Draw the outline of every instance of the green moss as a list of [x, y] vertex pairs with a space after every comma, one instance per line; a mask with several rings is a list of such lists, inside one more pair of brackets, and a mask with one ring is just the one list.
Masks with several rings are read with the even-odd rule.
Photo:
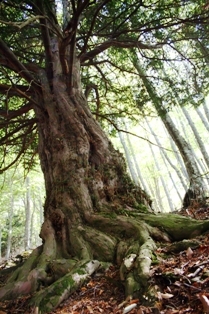
[[78, 269], [77, 272], [78, 275], [85, 275], [86, 273], [86, 271], [85, 270], [81, 268], [82, 269]]
[[141, 204], [137, 203], [134, 207], [139, 211], [145, 213], [147, 213], [148, 212], [147, 207], [143, 204]]
[[154, 254], [152, 254], [151, 257], [152, 261], [152, 265], [158, 265], [159, 264], [159, 260], [158, 260], [156, 255]]
[[106, 218], [115, 219], [117, 218], [117, 214], [114, 212], [100, 212], [100, 216], [101, 215]]

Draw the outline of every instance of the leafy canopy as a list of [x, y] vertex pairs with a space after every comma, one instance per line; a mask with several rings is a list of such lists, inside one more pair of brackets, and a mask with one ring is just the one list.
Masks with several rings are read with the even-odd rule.
[[[104, 127], [111, 124], [110, 131], [117, 127], [117, 120], [128, 115], [135, 117], [151, 100], [144, 86], [144, 81], [134, 66], [134, 62], [139, 61], [144, 74], [149, 80], [150, 84], [156, 87], [158, 98], [163, 100], [168, 108], [173, 104], [173, 95], [178, 95], [178, 99], [181, 104], [192, 100], [197, 106], [204, 95], [208, 93], [208, 68], [209, 56], [208, 52], [209, 6], [205, 1], [184, 0], [180, 1], [164, 0], [146, 0], [142, 1], [134, 0], [119, 1], [115, 0], [64, 0], [60, 1], [50, 0], [2, 0], [0, 4], [0, 139], [1, 172], [16, 162], [24, 161], [25, 167], [30, 168], [34, 164], [38, 142], [37, 119], [34, 113], [35, 106], [39, 106], [37, 95], [42, 94], [38, 72], [45, 70], [48, 76], [48, 80], [53, 80], [53, 72], [51, 58], [51, 43], [54, 37], [59, 40], [60, 58], [63, 73], [68, 77], [66, 81], [70, 88], [72, 73], [72, 58], [72, 51], [76, 50], [76, 56], [80, 59], [83, 89], [93, 113]], [[69, 69], [66, 73], [65, 60], [69, 52]]]

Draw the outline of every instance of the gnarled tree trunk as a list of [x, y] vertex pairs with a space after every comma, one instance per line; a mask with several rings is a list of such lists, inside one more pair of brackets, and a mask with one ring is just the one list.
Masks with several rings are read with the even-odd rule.
[[81, 89], [79, 59], [73, 58], [72, 84], [68, 84], [68, 78], [62, 73], [57, 44], [53, 41], [52, 49], [53, 75], [49, 76], [43, 69], [36, 72], [43, 92], [36, 95], [36, 101], [39, 105], [34, 107], [38, 123], [39, 137], [39, 154], [46, 185], [46, 198], [44, 208], [44, 221], [40, 233], [43, 243], [39, 248], [35, 249], [24, 265], [16, 270], [10, 278], [6, 286], [0, 290], [0, 299], [13, 298], [19, 295], [31, 293], [40, 290], [31, 301], [36, 313], [46, 313], [57, 307], [61, 301], [76, 289], [97, 269], [105, 262], [116, 263], [120, 266], [120, 275], [125, 287], [126, 296], [139, 296], [142, 302], [147, 300], [153, 300], [154, 294], [149, 289], [149, 272], [152, 261], [152, 252], [156, 249], [155, 240], [169, 241], [182, 239], [205, 231], [209, 226], [209, 222], [200, 223], [173, 215], [172, 217], [164, 216], [155, 216], [150, 209], [151, 202], [147, 194], [133, 184], [126, 172], [124, 160], [120, 153], [115, 150], [98, 124], [93, 118]]
[[[57, 49], [53, 41], [54, 53], [53, 58], [54, 66], [53, 81], [49, 80], [44, 70], [40, 70], [38, 74], [43, 94], [37, 96], [38, 105], [34, 108], [38, 122], [39, 138], [39, 153], [41, 165], [44, 174], [46, 191], [46, 198], [44, 208], [44, 221], [40, 235], [43, 240], [43, 245], [34, 251], [24, 267], [15, 272], [10, 280], [11, 283], [0, 292], [1, 298], [8, 298], [24, 293], [32, 292], [40, 288], [40, 285], [45, 285], [53, 282], [60, 277], [60, 270], [55, 261], [62, 260], [64, 265], [61, 271], [63, 276], [78, 260], [80, 265], [94, 259], [109, 262], [115, 262], [119, 255], [123, 258], [123, 254], [116, 255], [117, 247], [124, 246], [120, 243], [120, 239], [133, 237], [138, 227], [131, 224], [125, 218], [116, 219], [118, 214], [137, 206], [143, 210], [151, 205], [150, 199], [139, 187], [135, 187], [127, 174], [124, 160], [121, 154], [115, 150], [97, 122], [93, 118], [81, 89], [79, 74], [80, 70], [78, 59], [74, 58], [73, 79], [73, 88], [69, 91], [65, 76], [61, 74], [61, 66], [57, 57]], [[39, 305], [46, 311], [51, 310], [52, 305]]]

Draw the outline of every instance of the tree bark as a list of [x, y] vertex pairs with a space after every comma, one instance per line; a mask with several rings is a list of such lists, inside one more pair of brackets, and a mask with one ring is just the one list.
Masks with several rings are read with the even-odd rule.
[[8, 222], [8, 227], [7, 244], [6, 253], [5, 258], [8, 259], [9, 259], [11, 252], [11, 248], [12, 242], [11, 244], [12, 238], [12, 223], [14, 212], [14, 197], [13, 193], [12, 184], [11, 185], [11, 189], [10, 202], [10, 206]]
[[203, 107], [205, 114], [206, 117], [209, 123], [209, 114], [208, 103], [207, 105], [206, 101], [203, 102]]
[[[193, 148], [194, 147], [191, 147], [192, 151], [193, 158], [195, 159], [199, 169], [200, 175], [202, 180], [202, 184], [205, 184], [203, 185], [208, 186], [209, 182], [209, 180], [206, 175], [206, 177], [204, 177], [204, 174], [207, 173], [207, 167], [203, 161], [204, 160], [200, 159]], [[178, 108], [176, 108], [180, 118], [179, 119], [179, 121], [181, 128], [182, 129], [184, 138], [189, 138], [189, 140], [191, 136], [191, 132], [188, 132], [188, 128], [185, 128], [185, 120], [184, 122], [181, 118], [182, 117], [181, 110], [178, 110]]]
[[147, 191], [149, 191], [147, 186], [141, 173], [139, 166], [139, 162], [137, 161], [133, 146], [130, 138], [130, 134], [128, 132], [127, 126], [125, 122], [126, 121], [122, 121], [124, 122], [125, 129], [127, 133], [126, 132], [126, 137], [127, 141], [131, 154], [133, 158], [134, 165], [136, 169], [137, 175], [139, 179], [139, 183], [140, 182], [143, 189], [147, 194], [151, 194]]
[[208, 132], [209, 132], [209, 128], [207, 118], [205, 118], [204, 114], [202, 112], [201, 108], [198, 107], [194, 109], [196, 110], [196, 111], [205, 127]]
[[31, 234], [31, 206], [30, 201], [31, 203], [30, 194], [30, 180], [28, 176], [27, 175], [25, 182], [26, 189], [25, 202], [25, 233], [24, 242], [25, 250], [29, 250], [30, 246]]
[[181, 135], [175, 126], [171, 118], [164, 108], [162, 103], [150, 81], [147, 79], [146, 74], [143, 70], [136, 55], [133, 52], [132, 56], [133, 64], [140, 76], [158, 114], [161, 118], [168, 132], [172, 138], [178, 148], [184, 162], [189, 178], [189, 190], [192, 191], [195, 201], [201, 202], [204, 198], [206, 194], [205, 186], [202, 181], [200, 173], [198, 169], [198, 166], [192, 154], [192, 149], [190, 145]]
[[[72, 46], [69, 53], [62, 56], [62, 65], [60, 61], [58, 42], [53, 38], [50, 50], [50, 63], [53, 67], [53, 74], [41, 69], [35, 72], [42, 92], [38, 91], [35, 100], [38, 105], [34, 105], [39, 135], [39, 145], [38, 150], [45, 181], [46, 197], [44, 207], [44, 220], [41, 230], [42, 245], [34, 250], [24, 265], [16, 270], [8, 280], [7, 285], [0, 290], [0, 299], [17, 298], [19, 295], [33, 293], [40, 290], [31, 300], [31, 310], [36, 313], [47, 313], [51, 311], [88, 279], [90, 275], [100, 267], [105, 267], [106, 263], [117, 263], [120, 268], [121, 281], [124, 283], [126, 295], [130, 297], [140, 297], [141, 303], [156, 299], [149, 287], [150, 269], [153, 253], [156, 248], [155, 240], [168, 242], [186, 238], [208, 230], [209, 222], [205, 221], [201, 223], [178, 216], [157, 216], [153, 214], [149, 196], [132, 182], [126, 171], [125, 161], [122, 155], [115, 150], [98, 123], [94, 119], [89, 109], [81, 88], [79, 59], [72, 52]], [[72, 70], [72, 75], [69, 79], [68, 64]]]
[[[43, 285], [53, 284], [46, 294], [42, 293], [33, 299], [41, 313], [49, 311], [60, 303], [64, 295], [65, 297], [87, 278], [89, 263], [99, 264], [91, 261], [97, 259], [101, 261], [122, 263], [123, 258], [132, 250], [125, 243], [131, 244], [135, 233], [141, 233], [145, 227], [140, 231], [141, 223], [137, 227], [134, 220], [130, 221], [124, 217], [119, 215], [134, 208], [143, 212], [152, 211], [150, 207], [151, 203], [149, 196], [132, 182], [126, 171], [125, 161], [120, 152], [116, 151], [99, 125], [93, 118], [81, 89], [79, 60], [74, 57], [73, 66], [73, 79], [72, 88], [68, 89], [68, 82], [61, 72], [55, 42], [53, 42], [53, 56], [54, 68], [53, 79], [49, 80], [44, 70], [40, 70], [38, 74], [43, 95], [36, 95], [39, 106], [33, 107], [38, 121], [39, 141], [39, 154], [41, 165], [45, 180], [46, 196], [44, 207], [44, 221], [40, 234], [43, 244], [34, 251], [24, 266], [13, 274], [5, 288], [0, 290], [0, 298], [11, 298], [36, 291]], [[125, 283], [127, 293], [132, 294], [137, 281], [130, 281], [124, 268], [121, 272]], [[53, 304], [48, 301], [48, 293], [57, 288], [56, 284], [60, 286], [60, 295]], [[66, 288], [66, 277], [56, 283], [59, 278], [69, 272], [69, 268], [73, 270], [71, 281]], [[79, 278], [78, 283], [75, 279], [79, 270], [86, 272], [86, 276]], [[147, 230], [142, 242], [148, 241], [148, 235]], [[136, 255], [140, 245], [134, 244]], [[152, 250], [155, 246], [153, 240]], [[61, 259], [61, 268], [59, 263]]]
[[[164, 176], [162, 174], [160, 164], [158, 160], [158, 158], [156, 158], [156, 155], [153, 149], [152, 144], [149, 143], [150, 151], [151, 149], [151, 154], [152, 154], [156, 169], [159, 176], [159, 179], [162, 185], [162, 187], [166, 196], [170, 209], [170, 211], [173, 211], [174, 209], [172, 201], [164, 179]], [[149, 129], [150, 128], [149, 124], [146, 118], [146, 122]]]
[[[166, 161], [173, 167], [180, 179], [182, 178], [180, 171], [177, 168], [171, 161], [167, 154], [166, 154], [165, 150], [161, 149], [160, 148], [162, 146], [157, 136], [153, 131], [149, 123], [148, 119], [145, 118], [145, 120], [149, 129], [149, 131], [153, 136], [154, 137], [156, 142], [159, 147], [162, 160], [163, 160], [165, 168], [167, 169], [167, 172], [173, 185], [174, 189], [175, 189], [177, 194], [181, 201], [181, 197], [179, 192], [174, 181], [167, 164], [166, 165]], [[170, 207], [171, 211], [175, 210], [174, 209], [173, 201], [172, 200], [169, 193], [166, 188], [165, 192], [167, 197], [168, 203]]]
[[208, 168], [209, 166], [209, 156], [207, 152], [203, 141], [200, 135], [199, 134], [197, 129], [194, 123], [185, 107], [182, 107], [183, 114], [184, 114], [188, 122], [190, 127], [192, 130], [195, 138], [199, 146], [199, 148], [202, 154], [204, 159], [207, 166]]
[[133, 162], [132, 162], [129, 150], [128, 151], [128, 147], [125, 140], [122, 132], [118, 132], [121, 144], [122, 144], [125, 154], [128, 166], [128, 168], [130, 172], [132, 179], [135, 183], [137, 185], [139, 185], [139, 180], [136, 173]]

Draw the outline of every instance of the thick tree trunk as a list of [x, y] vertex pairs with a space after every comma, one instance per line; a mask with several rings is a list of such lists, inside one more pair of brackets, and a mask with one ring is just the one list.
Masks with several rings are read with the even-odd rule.
[[9, 279], [7, 285], [0, 290], [0, 299], [12, 298], [40, 290], [31, 301], [34, 313], [47, 313], [56, 307], [76, 289], [87, 280], [94, 271], [108, 262], [117, 263], [120, 268], [120, 275], [125, 287], [126, 296], [139, 296], [142, 302], [155, 299], [154, 292], [149, 287], [150, 268], [152, 260], [152, 254], [156, 247], [155, 240], [162, 241], [169, 241], [189, 237], [199, 232], [204, 232], [209, 226], [208, 222], [199, 223], [175, 216], [171, 218], [164, 216], [157, 217], [153, 213], [149, 213], [151, 202], [146, 193], [133, 184], [126, 172], [125, 162], [121, 154], [115, 150], [98, 124], [93, 118], [81, 90], [79, 75], [79, 61], [74, 60], [72, 88], [68, 89], [67, 79], [61, 74], [60, 65], [56, 58], [57, 49], [54, 45], [54, 71], [52, 80], [48, 80], [46, 73], [42, 69], [39, 74], [43, 96], [37, 95], [39, 106], [34, 108], [38, 122], [39, 138], [39, 153], [41, 164], [45, 179], [46, 197], [44, 208], [44, 220], [40, 235], [44, 243], [34, 251], [24, 265], [16, 270]]
[[[40, 235], [44, 244], [34, 252], [22, 269], [18, 269], [10, 279], [10, 283], [0, 292], [0, 297], [8, 298], [35, 291], [41, 287], [53, 282], [74, 267], [85, 268], [88, 262], [96, 259], [107, 262], [121, 262], [128, 247], [124, 240], [132, 238], [139, 227], [123, 218], [117, 219], [117, 215], [128, 211], [132, 208], [137, 208], [145, 211], [150, 210], [151, 201], [144, 191], [134, 185], [127, 173], [123, 156], [115, 150], [103, 131], [93, 117], [82, 94], [79, 82], [79, 62], [76, 62], [73, 72], [76, 84], [69, 92], [65, 80], [57, 67], [52, 86], [49, 85], [47, 77], [42, 69], [39, 74], [44, 98], [39, 98], [39, 106], [34, 109], [38, 120], [39, 140], [39, 153], [41, 164], [45, 179], [46, 197], [44, 208], [44, 221]], [[43, 293], [34, 302], [40, 304], [40, 312], [47, 312], [60, 303], [63, 294], [70, 293], [71, 289], [66, 288], [61, 282], [60, 294], [54, 305], [48, 304], [47, 296], [43, 302]], [[131, 293], [133, 283], [127, 279], [127, 293]], [[62, 268], [57, 260], [62, 260]]]

